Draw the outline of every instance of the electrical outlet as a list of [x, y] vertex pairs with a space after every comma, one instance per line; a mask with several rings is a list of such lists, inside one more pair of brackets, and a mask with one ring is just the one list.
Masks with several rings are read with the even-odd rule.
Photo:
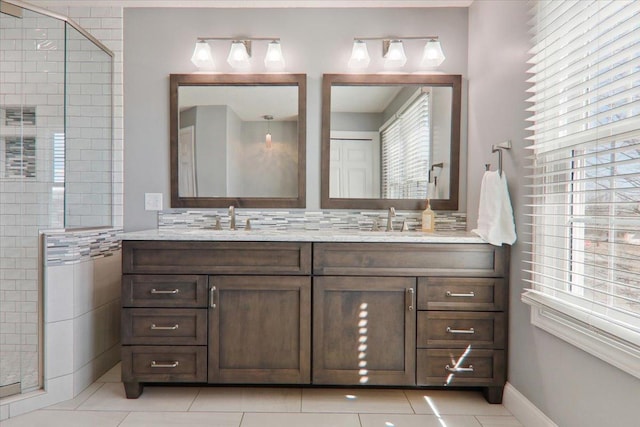
[[157, 211], [162, 210], [163, 204], [163, 193], [145, 193], [145, 210], [150, 211]]

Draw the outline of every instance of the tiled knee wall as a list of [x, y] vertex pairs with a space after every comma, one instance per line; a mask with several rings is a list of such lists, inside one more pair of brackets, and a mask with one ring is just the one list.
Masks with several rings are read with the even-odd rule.
[[121, 246], [119, 239], [120, 229], [100, 230], [44, 234], [44, 284], [43, 289], [44, 311], [44, 388], [46, 392], [33, 395], [9, 397], [0, 401], [0, 419], [12, 417], [74, 397], [120, 360], [120, 332]]

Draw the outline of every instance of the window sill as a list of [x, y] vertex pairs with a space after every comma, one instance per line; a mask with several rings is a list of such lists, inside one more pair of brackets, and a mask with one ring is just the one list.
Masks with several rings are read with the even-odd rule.
[[635, 377], [640, 379], [640, 347], [636, 344], [620, 338], [612, 333], [596, 327], [579, 319], [579, 315], [567, 305], [567, 307], [551, 298], [535, 292], [525, 291], [521, 297], [522, 302], [531, 306], [531, 323], [535, 326], [550, 333]]

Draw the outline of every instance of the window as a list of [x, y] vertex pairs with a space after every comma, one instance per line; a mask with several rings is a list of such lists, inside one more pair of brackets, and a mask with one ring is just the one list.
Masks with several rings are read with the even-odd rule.
[[425, 199], [427, 195], [427, 189], [429, 170], [429, 154], [431, 146], [429, 104], [429, 95], [426, 88], [418, 90], [407, 103], [408, 107], [403, 109], [384, 125], [381, 131], [382, 151], [382, 198], [391, 199]]
[[531, 88], [533, 145], [529, 147], [532, 151], [533, 169], [531, 176], [531, 259], [526, 268], [531, 286], [522, 296], [523, 301], [532, 305], [532, 323], [545, 329], [640, 378], [640, 210], [640, 22], [637, 17], [640, 12], [640, 1], [557, 1], [538, 1], [535, 6]]

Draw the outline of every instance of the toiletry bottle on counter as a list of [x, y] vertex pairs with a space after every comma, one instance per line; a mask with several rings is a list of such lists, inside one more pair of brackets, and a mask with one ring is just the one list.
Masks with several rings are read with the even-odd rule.
[[426, 201], [426, 207], [422, 214], [422, 232], [433, 232], [435, 229], [435, 214], [430, 206], [430, 201], [428, 198]]

